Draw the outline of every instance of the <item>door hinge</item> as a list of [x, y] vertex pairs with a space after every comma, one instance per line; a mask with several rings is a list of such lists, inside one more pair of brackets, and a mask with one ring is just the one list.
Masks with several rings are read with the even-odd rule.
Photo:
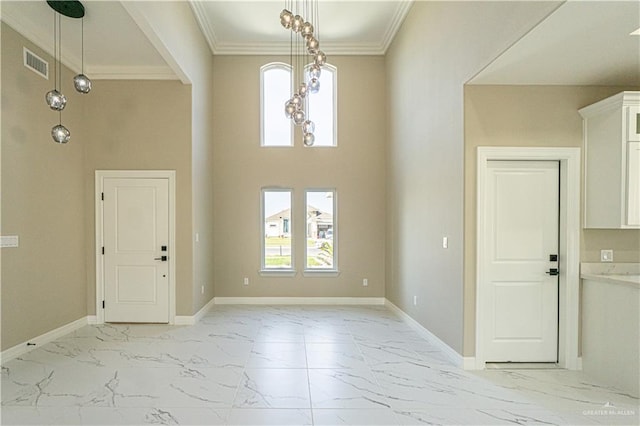
[[102, 304], [102, 308], [105, 309], [105, 302], [103, 299]]
[[101, 195], [101, 200], [104, 201], [104, 192], [102, 192]]
[[102, 250], [102, 255], [106, 254], [105, 253], [105, 249], [103, 245]]

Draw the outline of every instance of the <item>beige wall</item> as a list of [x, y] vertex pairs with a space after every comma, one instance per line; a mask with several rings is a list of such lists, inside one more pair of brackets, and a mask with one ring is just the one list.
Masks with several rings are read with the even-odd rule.
[[[582, 120], [577, 110], [623, 90], [634, 90], [626, 87], [526, 86], [465, 86], [465, 262], [464, 267], [465, 275], [465, 331], [464, 356], [473, 356], [475, 352], [475, 325], [476, 193], [476, 166], [478, 146], [529, 146], [582, 147]], [[622, 262], [637, 262], [640, 258], [640, 230], [583, 230], [581, 242], [581, 261], [598, 262], [600, 258], [600, 249], [614, 249], [615, 260]]]
[[[196, 299], [193, 276], [195, 267], [191, 234], [194, 211], [192, 204], [192, 106], [191, 86], [175, 81], [95, 81], [91, 94], [81, 97], [71, 86], [72, 72], [65, 68], [63, 72], [63, 91], [70, 100], [63, 114], [63, 122], [73, 133], [69, 145], [57, 145], [51, 140], [50, 129], [56, 122], [57, 114], [49, 110], [44, 103], [44, 94], [51, 89], [50, 83], [22, 66], [22, 45], [53, 63], [50, 57], [3, 23], [2, 36], [2, 235], [20, 235], [20, 249], [2, 249], [2, 350], [88, 315], [95, 315], [95, 244], [94, 173], [96, 169], [172, 169], [177, 171], [177, 315], [191, 315], [213, 296], [212, 272], [208, 280], [208, 294], [202, 295], [198, 286], [197, 298], [209, 298], [203, 301]], [[211, 162], [210, 133], [204, 131], [199, 146], [199, 170], [207, 169]], [[210, 171], [201, 172], [198, 179], [210, 181]], [[199, 120], [208, 110], [205, 102], [200, 109]], [[206, 207], [211, 205], [211, 195], [202, 202]], [[210, 84], [199, 99], [211, 93]], [[210, 128], [210, 120], [205, 120], [202, 128]], [[209, 265], [208, 256], [203, 254], [203, 264]]]
[[2, 22], [1, 29], [2, 122], [1, 145], [1, 170], [2, 178], [1, 197], [2, 221], [0, 231], [1, 235], [19, 235], [21, 247], [2, 249], [1, 291], [2, 295], [2, 336], [1, 349], [3, 350], [73, 321], [86, 315], [85, 228], [84, 218], [85, 212], [83, 180], [83, 147], [89, 142], [82, 119], [86, 99], [75, 92], [72, 86], [73, 73], [64, 67], [62, 91], [68, 98], [68, 104], [62, 115], [62, 123], [71, 130], [72, 138], [66, 146], [54, 143], [50, 135], [52, 126], [58, 123], [58, 113], [50, 110], [44, 100], [44, 94], [53, 88], [53, 77], [48, 81], [23, 66], [23, 45], [53, 64], [53, 59]]
[[85, 193], [86, 229], [85, 239], [88, 289], [87, 294], [87, 312], [95, 315], [95, 233], [94, 182], [95, 170], [176, 170], [176, 315], [193, 315], [192, 283], [193, 279], [191, 233], [192, 229], [191, 168], [191, 87], [176, 81], [111, 81], [101, 80], [94, 82], [94, 87], [89, 95], [84, 118], [87, 136], [83, 176]]
[[[463, 84], [558, 5], [554, 2], [415, 2], [387, 54], [388, 125], [389, 129], [387, 155], [388, 181], [387, 264], [386, 297], [459, 353], [463, 351], [463, 202], [464, 151]], [[442, 249], [443, 236], [449, 237], [449, 249]], [[414, 295], [418, 300], [417, 306], [413, 305]]]
[[[204, 45], [206, 53], [202, 58], [199, 76], [193, 81], [192, 100], [192, 141], [191, 145], [192, 165], [192, 186], [193, 228], [192, 232], [193, 258], [192, 315], [197, 312], [214, 297], [214, 264], [213, 260], [214, 242], [214, 210], [212, 184], [214, 180], [213, 149], [213, 124], [215, 120], [213, 109], [213, 58], [209, 53], [208, 46]], [[195, 242], [194, 233], [198, 233], [199, 239]]]
[[[245, 296], [327, 296], [384, 297], [385, 188], [384, 153], [385, 127], [384, 60], [380, 57], [331, 57], [329, 62], [338, 68], [338, 148], [304, 148], [298, 139], [292, 148], [261, 148], [259, 106], [260, 66], [273, 61], [288, 62], [288, 57], [239, 56], [235, 57], [215, 56], [214, 61], [214, 168], [215, 226], [214, 257], [216, 297]], [[317, 187], [336, 187], [338, 195], [339, 268], [341, 272], [338, 277], [302, 277], [303, 255], [301, 244], [296, 247], [297, 276], [293, 277], [260, 277], [260, 193], [263, 186], [281, 186], [294, 188], [294, 210], [303, 211], [303, 189]], [[304, 222], [294, 221], [294, 231], [303, 236]], [[369, 278], [369, 287], [362, 287], [362, 278]], [[250, 278], [250, 286], [243, 286], [243, 277]]]

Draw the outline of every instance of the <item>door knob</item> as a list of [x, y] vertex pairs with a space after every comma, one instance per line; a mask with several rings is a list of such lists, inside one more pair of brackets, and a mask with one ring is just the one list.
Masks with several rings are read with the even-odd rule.
[[156, 260], [160, 260], [164, 262], [165, 261], [167, 261], [168, 257], [163, 255], [163, 256], [156, 258], [153, 259]]
[[550, 270], [545, 273], [548, 274], [552, 276], [556, 276], [559, 275], [559, 270], [556, 268], [550, 268]]

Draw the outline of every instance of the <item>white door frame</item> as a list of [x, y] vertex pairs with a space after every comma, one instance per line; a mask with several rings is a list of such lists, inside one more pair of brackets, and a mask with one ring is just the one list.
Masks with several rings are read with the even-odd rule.
[[120, 178], [125, 179], [129, 178], [146, 179], [164, 178], [168, 179], [169, 203], [169, 241], [170, 253], [168, 261], [169, 275], [169, 324], [175, 324], [176, 304], [176, 290], [175, 269], [176, 265], [175, 220], [175, 188], [176, 174], [175, 170], [95, 170], [95, 227], [96, 284], [96, 324], [104, 324], [104, 312], [103, 308], [104, 294], [104, 257], [102, 253], [103, 240], [103, 206], [102, 197], [104, 178]]
[[569, 370], [580, 369], [578, 355], [579, 308], [580, 221], [580, 148], [526, 147], [478, 147], [477, 156], [477, 210], [476, 307], [476, 342], [475, 369], [484, 369], [486, 361], [484, 357], [484, 326], [489, 319], [486, 301], [486, 295], [481, 292], [481, 284], [485, 278], [483, 245], [486, 238], [485, 231], [485, 217], [486, 187], [488, 180], [488, 162], [492, 160], [515, 160], [560, 161], [560, 235], [559, 254], [561, 268], [559, 278], [559, 320], [558, 365]]

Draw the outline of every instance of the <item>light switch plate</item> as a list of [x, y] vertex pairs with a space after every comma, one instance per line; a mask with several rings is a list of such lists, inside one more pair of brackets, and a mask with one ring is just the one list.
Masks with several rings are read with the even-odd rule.
[[603, 249], [605, 250], [601, 250], [601, 262], [613, 262], [613, 250], [609, 249]]
[[14, 248], [19, 247], [19, 237], [17, 236], [0, 236], [0, 247], [5, 248]]

